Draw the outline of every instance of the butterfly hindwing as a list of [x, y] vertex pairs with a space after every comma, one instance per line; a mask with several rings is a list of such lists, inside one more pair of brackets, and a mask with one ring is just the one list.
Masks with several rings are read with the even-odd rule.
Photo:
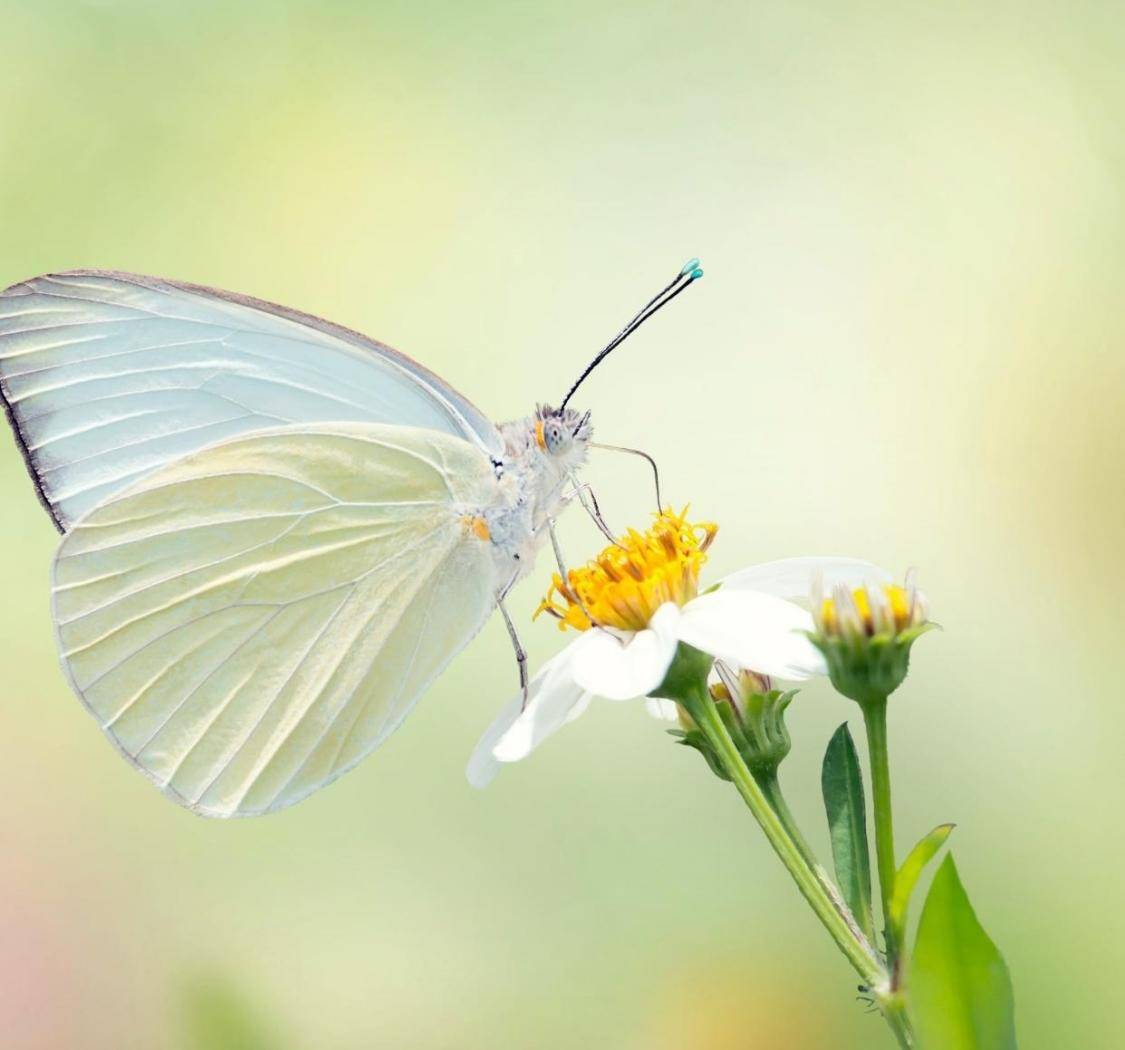
[[54, 608], [61, 656], [78, 694], [119, 749], [175, 800], [209, 816], [250, 815], [288, 806], [341, 774], [391, 734], [429, 683], [482, 626], [494, 601], [495, 575], [489, 548], [465, 516], [493, 499], [495, 483], [487, 456], [462, 439], [430, 431], [366, 423], [281, 428], [231, 439], [159, 470], [93, 509], [63, 537], [54, 566]]

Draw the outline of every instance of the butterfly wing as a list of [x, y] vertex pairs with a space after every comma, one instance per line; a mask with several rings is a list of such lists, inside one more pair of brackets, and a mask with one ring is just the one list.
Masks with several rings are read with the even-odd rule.
[[495, 483], [488, 458], [464, 440], [432, 431], [367, 424], [336, 424], [276, 429], [231, 439], [161, 469], [99, 505], [63, 536], [54, 566], [53, 597], [60, 652], [74, 688], [122, 753], [176, 801], [208, 816], [252, 815], [286, 807], [334, 779], [364, 757], [397, 727], [425, 688], [483, 625], [494, 602], [495, 578], [490, 545], [472, 526], [471, 513], [495, 497]]
[[467, 400], [422, 366], [392, 349], [340, 326], [269, 303], [212, 289], [143, 276], [99, 271], [74, 271], [35, 278], [0, 293], [0, 393], [41, 498], [61, 531], [105, 498], [157, 468], [223, 439], [284, 424], [347, 421], [390, 423], [428, 428], [466, 439], [490, 455], [498, 456], [503, 448], [495, 426]]

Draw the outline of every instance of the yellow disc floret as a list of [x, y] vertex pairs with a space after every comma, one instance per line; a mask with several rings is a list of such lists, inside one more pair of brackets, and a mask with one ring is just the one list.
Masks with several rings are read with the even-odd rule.
[[697, 595], [700, 568], [706, 560], [706, 552], [718, 530], [716, 524], [687, 522], [687, 507], [679, 514], [667, 509], [656, 516], [653, 524], [644, 534], [631, 529], [618, 543], [610, 546], [583, 567], [569, 571], [565, 582], [558, 573], [535, 615], [545, 612], [557, 618], [561, 629], [572, 628], [583, 631], [595, 625], [634, 631], [644, 629], [658, 608], [669, 601], [682, 606]]
[[[900, 585], [885, 585], [873, 592], [860, 588], [851, 591], [851, 601], [855, 610], [847, 610], [845, 617], [849, 617], [853, 611], [858, 620], [857, 626], [868, 636], [885, 631], [896, 633], [916, 624], [921, 608], [916, 596]], [[824, 633], [830, 635], [842, 633], [841, 619], [835, 598], [828, 598], [823, 601], [820, 611], [820, 624]]]
[[907, 676], [911, 646], [921, 635], [935, 626], [928, 618], [928, 605], [924, 596], [915, 586], [915, 573], [910, 569], [903, 584], [873, 583], [854, 589], [841, 582], [835, 584], [830, 598], [822, 601], [822, 581], [814, 582], [812, 609], [816, 630], [809, 633], [810, 640], [824, 655], [830, 680], [837, 691], [868, 709], [867, 705], [883, 705]]

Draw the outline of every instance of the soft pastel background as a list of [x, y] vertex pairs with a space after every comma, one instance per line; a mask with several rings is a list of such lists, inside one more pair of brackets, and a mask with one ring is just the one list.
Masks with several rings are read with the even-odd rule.
[[[1125, 234], [1125, 17], [1116, 3], [705, 3], [76, 3], [0, 2], [0, 287], [51, 268], [114, 267], [209, 283], [286, 303], [359, 328], [424, 360], [499, 419], [558, 396], [591, 354], [689, 254], [703, 257], [707, 278], [616, 355], [582, 393], [604, 440], [640, 444], [660, 458], [669, 496], [722, 523], [713, 572], [792, 553], [853, 553], [901, 570], [915, 563], [945, 631], [919, 643], [913, 676], [892, 705], [893, 761], [901, 845], [948, 819], [963, 877], [1014, 973], [1023, 1048], [1121, 1047], [1125, 922], [1121, 893], [1125, 710], [1121, 698]], [[0, 751], [0, 1045], [10, 1049], [359, 1050], [864, 1048], [890, 1045], [880, 1021], [854, 1002], [854, 977], [805, 908], [737, 800], [633, 705], [603, 705], [481, 794], [465, 785], [462, 766], [479, 732], [514, 686], [504, 629], [493, 622], [385, 749], [332, 788], [278, 817], [226, 824], [201, 820], [167, 802], [118, 758], [68, 691], [54, 660], [46, 579], [55, 536], [6, 437], [0, 447], [2, 721]], [[817, 684], [791, 709], [795, 754], [783, 771], [796, 808], [824, 850], [818, 764], [831, 730], [854, 710]], [[643, 523], [652, 499], [642, 465], [603, 453], [590, 470], [611, 521]], [[592, 553], [600, 537], [575, 514], [565, 536], [574, 555]], [[523, 624], [535, 660], [564, 641], [548, 624]], [[548, 575], [546, 558], [513, 603], [525, 619]]]

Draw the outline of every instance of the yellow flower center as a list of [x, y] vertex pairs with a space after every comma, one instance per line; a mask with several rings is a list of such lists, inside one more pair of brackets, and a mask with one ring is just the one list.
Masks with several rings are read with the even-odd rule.
[[631, 529], [619, 543], [609, 546], [582, 568], [568, 570], [566, 582], [558, 573], [534, 616], [544, 612], [558, 619], [560, 629], [572, 628], [583, 631], [597, 625], [633, 631], [645, 629], [658, 607], [670, 601], [682, 606], [697, 595], [699, 573], [718, 528], [715, 524], [687, 522], [687, 507], [679, 515], [668, 509], [655, 516], [654, 524], [643, 534]]
[[[895, 634], [913, 625], [916, 618], [916, 606], [907, 590], [899, 585], [884, 585], [876, 595], [880, 607], [877, 611], [872, 609], [871, 597], [865, 588], [853, 589], [852, 598], [863, 631], [870, 636], [892, 625]], [[833, 598], [823, 600], [821, 611], [821, 620], [825, 634], [841, 634], [840, 620]]]

